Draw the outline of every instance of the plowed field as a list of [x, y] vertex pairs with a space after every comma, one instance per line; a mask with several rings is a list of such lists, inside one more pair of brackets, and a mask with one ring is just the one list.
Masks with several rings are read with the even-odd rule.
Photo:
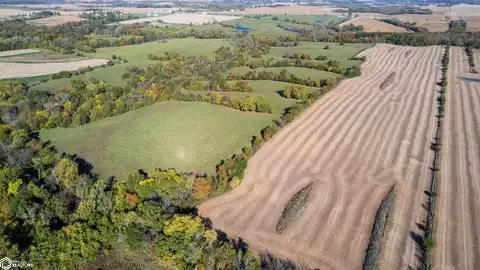
[[[214, 226], [227, 232], [229, 236], [240, 236], [255, 250], [267, 250], [276, 255], [289, 258], [322, 269], [360, 269], [371, 232], [374, 219], [380, 203], [392, 185], [397, 185], [397, 195], [393, 215], [384, 237], [384, 245], [380, 269], [404, 269], [417, 266], [418, 259], [415, 255], [419, 250], [410, 234], [422, 234], [416, 223], [422, 224], [426, 216], [426, 211], [422, 206], [428, 199], [424, 192], [430, 184], [430, 167], [433, 156], [429, 145], [434, 134], [436, 86], [440, 76], [441, 47], [412, 48], [389, 45], [379, 45], [362, 53], [368, 58], [362, 66], [362, 76], [345, 81], [313, 105], [292, 123], [283, 129], [251, 158], [242, 184], [230, 193], [214, 198], [200, 205], [199, 212], [212, 220]], [[314, 181], [306, 211], [282, 235], [277, 234], [275, 228], [285, 206], [297, 191]], [[380, 85], [395, 71], [394, 81], [380, 90]]]

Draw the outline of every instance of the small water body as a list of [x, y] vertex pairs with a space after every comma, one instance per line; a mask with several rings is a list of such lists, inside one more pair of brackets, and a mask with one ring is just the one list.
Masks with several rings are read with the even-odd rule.
[[254, 30], [253, 28], [245, 27], [241, 26], [237, 26], [236, 25], [235, 30], [247, 31]]
[[314, 22], [318, 23], [322, 23], [322, 20], [317, 20]]

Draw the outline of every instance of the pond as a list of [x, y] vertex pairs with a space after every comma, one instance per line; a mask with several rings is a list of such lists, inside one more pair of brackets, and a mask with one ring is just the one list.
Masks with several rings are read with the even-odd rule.
[[234, 26], [235, 30], [239, 30], [244, 31], [255, 30], [252, 28], [240, 26], [236, 26], [235, 28]]

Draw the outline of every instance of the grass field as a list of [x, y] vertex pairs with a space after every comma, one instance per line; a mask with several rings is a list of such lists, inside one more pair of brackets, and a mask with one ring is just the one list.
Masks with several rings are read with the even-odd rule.
[[249, 145], [252, 135], [258, 135], [260, 130], [272, 121], [272, 115], [243, 112], [220, 106], [204, 103], [168, 101], [159, 103], [134, 111], [88, 124], [84, 126], [71, 128], [58, 128], [41, 131], [41, 140], [50, 140], [59, 150], [77, 154], [95, 165], [94, 171], [104, 177], [115, 175], [122, 181], [130, 171], [142, 168], [146, 170], [157, 168], [175, 168], [181, 171], [187, 171], [214, 172], [215, 166], [222, 158], [229, 158], [235, 151], [240, 152], [242, 147]]
[[[351, 57], [357, 53], [361, 50], [372, 47], [372, 44], [364, 44], [356, 43], [340, 45], [338, 43], [316, 42], [300, 42], [298, 46], [292, 48], [290, 47], [272, 47], [269, 53], [269, 55], [276, 57], [283, 57], [288, 51], [289, 53], [296, 52], [307, 53], [313, 58], [322, 55], [327, 56], [329, 60], [335, 60], [340, 62], [342, 66], [349, 67], [355, 64], [359, 64], [359, 61], [355, 60], [347, 60]], [[323, 48], [328, 45], [330, 49], [325, 49]]]
[[186, 56], [194, 56], [203, 54], [209, 57], [213, 57], [216, 49], [222, 46], [229, 45], [228, 41], [220, 39], [205, 39], [201, 40], [192, 38], [186, 38], [182, 39], [173, 39], [169, 40], [165, 43], [159, 42], [152, 42], [134, 45], [119, 47], [99, 48], [96, 53], [92, 54], [92, 57], [97, 58], [108, 58], [110, 59], [113, 54], [126, 58], [132, 63], [147, 64], [151, 63], [148, 59], [148, 54], [162, 54], [165, 52], [174, 51]]
[[[153, 61], [148, 60], [148, 54], [155, 54], [160, 55], [166, 52], [178, 52], [185, 56], [204, 55], [212, 58], [218, 48], [229, 44], [228, 40], [214, 39], [208, 39], [202, 40], [189, 38], [183, 39], [172, 39], [165, 43], [157, 42], [153, 42], [120, 47], [99, 48], [96, 53], [87, 55], [93, 58], [100, 58], [111, 59], [112, 55], [120, 56], [129, 60], [128, 64], [118, 64], [113, 66], [100, 69], [74, 77], [77, 79], [87, 80], [93, 78], [103, 80], [112, 85], [122, 85], [121, 77], [127, 67], [132, 66], [148, 67]], [[66, 88], [70, 87], [71, 78], [63, 78], [65, 79], [54, 80], [39, 84], [33, 87], [33, 89], [40, 90], [52, 90]]]
[[[222, 94], [234, 98], [238, 98], [246, 96], [259, 96], [264, 98], [272, 107], [272, 113], [275, 118], [279, 118], [284, 109], [293, 105], [297, 100], [284, 98], [281, 95], [284, 88], [289, 83], [280, 82], [265, 80], [256, 80], [254, 81], [250, 80], [249, 82], [252, 86], [255, 92], [219, 92]], [[306, 92], [311, 92], [315, 91], [315, 88], [305, 86]], [[200, 92], [207, 93], [202, 91]]]
[[226, 22], [226, 24], [233, 25], [237, 25], [254, 29], [248, 32], [254, 35], [279, 36], [284, 36], [288, 35], [295, 34], [294, 32], [287, 31], [277, 26], [279, 23], [285, 26], [296, 26], [300, 28], [310, 28], [313, 26], [290, 23], [286, 23], [281, 21], [267, 20], [263, 20], [252, 18], [242, 18]]
[[[283, 21], [287, 19], [294, 20], [296, 20], [302, 22], [316, 23], [320, 25], [327, 25], [330, 21], [334, 21], [338, 20], [338, 16], [332, 15], [300, 15], [288, 14], [286, 15], [273, 15], [265, 17], [261, 17], [261, 20], [272, 20], [273, 17], [278, 17], [279, 21]], [[322, 22], [317, 22], [317, 21], [321, 21]]]
[[[284, 69], [290, 73], [298, 76], [304, 78], [310, 77], [313, 79], [319, 79], [334, 78], [340, 76], [339, 74], [335, 73], [318, 70], [300, 67], [270, 67], [266, 68], [258, 68], [254, 70], [259, 71], [265, 70], [271, 72], [279, 72]], [[227, 71], [236, 74], [242, 74], [247, 72], [251, 70], [250, 68], [246, 67], [236, 67]]]
[[[94, 171], [105, 177], [113, 174], [123, 180], [129, 172], [137, 169], [168, 168], [172, 167], [182, 171], [214, 172], [216, 164], [223, 158], [227, 158], [248, 144], [253, 135], [258, 135], [261, 129], [270, 124], [272, 120], [278, 118], [286, 107], [293, 105], [297, 101], [281, 97], [281, 92], [288, 83], [269, 81], [250, 81], [254, 89], [251, 93], [230, 92], [222, 94], [235, 98], [246, 96], [262, 96], [272, 107], [272, 114], [247, 113], [220, 106], [203, 103], [170, 101], [157, 103], [151, 106], [88, 124], [84, 126], [71, 128], [59, 128], [41, 131], [41, 139], [50, 141], [62, 151], [76, 153], [95, 165]], [[129, 46], [99, 49], [88, 57], [111, 59], [112, 54], [129, 59], [128, 64], [117, 64], [112, 67], [98, 69], [74, 78], [85, 79], [92, 78], [103, 79], [109, 83], [118, 85], [122, 83], [120, 78], [126, 68], [135, 65], [145, 67], [154, 62], [148, 60], [148, 54], [162, 54], [167, 51], [174, 51], [186, 55], [198, 55], [203, 54], [212, 58], [216, 49], [223, 45], [228, 45], [228, 40], [202, 40], [189, 38], [170, 40], [166, 43], [155, 42]], [[313, 56], [324, 55], [350, 65], [359, 62], [346, 60], [359, 51], [372, 45], [358, 44], [341, 46], [331, 43], [312, 43], [302, 42], [298, 47], [282, 48], [272, 48], [268, 56], [281, 58], [285, 52], [306, 51]], [[339, 76], [338, 74], [305, 68], [286, 67], [288, 71], [299, 76], [320, 79]], [[33, 89], [52, 90], [68, 87], [71, 79], [60, 79], [37, 85]], [[236, 71], [249, 71], [247, 67], [238, 67]], [[279, 71], [284, 68], [266, 68], [272, 71]], [[331, 50], [322, 50], [328, 44]], [[307, 90], [314, 91], [314, 87]]]

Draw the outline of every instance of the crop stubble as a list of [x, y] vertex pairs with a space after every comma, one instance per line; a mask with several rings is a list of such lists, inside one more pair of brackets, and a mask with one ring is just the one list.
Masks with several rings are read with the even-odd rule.
[[[438, 203], [436, 237], [437, 245], [435, 249], [433, 266], [437, 269], [480, 269], [480, 203], [478, 199], [480, 194], [480, 107], [480, 79], [479, 75], [472, 75], [479, 80], [478, 82], [461, 79], [459, 77], [469, 77], [469, 67], [467, 57], [463, 47], [452, 47], [450, 53], [449, 72], [445, 115], [443, 152], [438, 193]], [[478, 61], [479, 56], [475, 55]]]
[[[241, 237], [255, 249], [264, 250], [322, 269], [357, 269], [361, 267], [376, 212], [382, 200], [395, 182], [398, 191], [393, 214], [385, 236], [386, 242], [381, 262], [381, 269], [398, 269], [416, 265], [418, 260], [415, 254], [419, 250], [409, 236], [411, 231], [421, 234], [415, 223], [421, 223], [426, 216], [426, 212], [421, 206], [427, 199], [423, 192], [429, 188], [429, 169], [434, 154], [427, 148], [434, 133], [435, 83], [440, 75], [439, 65], [442, 47], [411, 48], [388, 45], [378, 45], [362, 53], [368, 57], [362, 68], [362, 76], [345, 81], [313, 105], [291, 124], [286, 127], [256, 153], [249, 162], [244, 181], [238, 188], [229, 193], [207, 201], [199, 207], [200, 214], [212, 219], [214, 226], [226, 231], [229, 235]], [[304, 215], [298, 219], [281, 235], [275, 234], [275, 226], [285, 206], [295, 193], [310, 182], [315, 182]], [[396, 82], [380, 91], [379, 86], [395, 70], [397, 71]]]

